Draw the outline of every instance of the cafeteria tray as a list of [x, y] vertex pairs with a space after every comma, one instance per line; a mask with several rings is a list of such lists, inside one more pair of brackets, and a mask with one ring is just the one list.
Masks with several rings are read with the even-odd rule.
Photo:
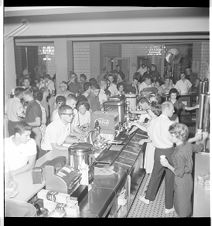
[[122, 151], [120, 155], [120, 157], [126, 158], [131, 160], [135, 161], [137, 157], [138, 156], [134, 154], [129, 152], [123, 151]]
[[113, 144], [112, 146], [111, 144], [110, 151], [120, 151], [123, 147], [125, 145], [117, 145]]
[[130, 147], [131, 146], [126, 146], [124, 150], [123, 151], [127, 150], [125, 151], [130, 152], [134, 154], [138, 155], [139, 151], [140, 153], [140, 148]]
[[122, 158], [124, 157], [119, 156], [116, 160], [115, 162], [118, 162], [131, 166], [133, 165], [135, 161], [130, 159]]

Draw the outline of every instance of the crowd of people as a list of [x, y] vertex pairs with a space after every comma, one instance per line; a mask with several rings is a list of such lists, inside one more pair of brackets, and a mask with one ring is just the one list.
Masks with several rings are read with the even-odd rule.
[[[164, 170], [166, 171], [166, 209], [170, 210], [173, 206], [173, 201], [174, 173], [176, 177], [183, 174], [177, 170], [178, 165], [177, 154], [173, 157], [174, 150], [172, 141], [168, 140], [170, 136], [169, 132], [175, 135], [175, 127], [169, 129], [169, 126], [176, 122], [179, 124], [179, 115], [181, 110], [193, 110], [199, 107], [198, 105], [191, 107], [186, 106], [176, 98], [179, 95], [188, 94], [194, 85], [186, 78], [184, 73], [181, 74], [181, 79], [174, 85], [172, 79], [166, 76], [162, 79], [155, 65], [148, 68], [143, 64], [140, 69], [134, 74], [131, 83], [128, 82], [124, 74], [120, 69], [119, 65], [115, 71], [107, 73], [98, 80], [92, 77], [89, 80], [85, 74], [81, 74], [78, 81], [78, 75], [71, 71], [68, 77], [68, 81], [61, 81], [57, 91], [55, 84], [50, 75], [46, 74], [41, 78], [31, 83], [29, 76], [25, 76], [20, 85], [13, 90], [13, 94], [8, 100], [6, 104], [5, 109], [8, 125], [8, 132], [9, 136], [6, 140], [5, 145], [7, 170], [15, 175], [33, 167], [36, 159], [43, 152], [55, 150], [67, 150], [71, 143], [86, 142], [90, 128], [91, 118], [92, 113], [96, 111], [100, 111], [104, 109], [104, 102], [108, 100], [110, 96], [121, 96], [129, 93], [133, 93], [137, 95], [137, 111], [131, 111], [130, 114], [140, 114], [139, 120], [130, 125], [134, 128], [128, 133], [131, 133], [138, 128], [147, 131], [149, 138], [139, 143], [148, 142], [147, 148], [147, 152], [152, 154], [145, 156], [145, 161], [147, 173], [151, 173], [152, 177], [145, 198], [140, 199], [146, 202], [154, 200], [161, 177]], [[169, 95], [169, 101], [162, 103], [161, 97], [165, 95]], [[166, 155], [167, 161], [160, 162], [160, 154]], [[190, 165], [188, 171], [192, 171]], [[196, 80], [194, 86], [197, 87]], [[183, 137], [183, 142], [187, 140]], [[193, 150], [190, 146], [188, 150]], [[179, 150], [182, 150], [181, 145]]]

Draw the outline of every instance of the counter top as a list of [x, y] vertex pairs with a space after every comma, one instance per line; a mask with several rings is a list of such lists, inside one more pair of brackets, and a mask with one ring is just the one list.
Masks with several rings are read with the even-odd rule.
[[[138, 140], [140, 140], [143, 135], [136, 132], [129, 136], [125, 135], [124, 139], [121, 138], [123, 141], [121, 145], [111, 145], [109, 150], [105, 150], [103, 154], [101, 154], [97, 160], [109, 160], [110, 164], [114, 166], [114, 174], [105, 176], [101, 175], [95, 175], [89, 191], [87, 196], [83, 199], [79, 205], [80, 209], [80, 217], [104, 217], [107, 212], [114, 202], [115, 198], [118, 193], [122, 188], [126, 182], [127, 178], [135, 164], [138, 157], [142, 151], [142, 147], [138, 145]], [[41, 184], [32, 184], [32, 179], [31, 170], [15, 177], [15, 179], [18, 183], [19, 189], [19, 194], [13, 198], [22, 201], [28, 201], [40, 190], [45, 186], [45, 181]], [[35, 166], [38, 167], [42, 166], [46, 161], [53, 159], [59, 156], [63, 156], [68, 157], [68, 151], [55, 151], [55, 150], [47, 153], [37, 160]], [[130, 155], [130, 165], [126, 165], [125, 163], [121, 163], [120, 158], [125, 161], [128, 161]]]
[[[16, 175], [14, 178], [18, 185], [18, 189], [19, 193], [14, 197], [12, 198], [13, 200], [24, 201], [28, 201], [36, 194], [45, 186], [45, 182], [44, 182], [41, 184], [33, 184], [32, 177], [32, 170], [29, 170], [29, 171]], [[54, 150], [56, 151], [50, 151], [44, 155], [36, 161], [35, 167], [38, 167], [48, 160], [50, 160], [59, 156], [67, 156], [67, 152], [63, 151], [58, 151]]]

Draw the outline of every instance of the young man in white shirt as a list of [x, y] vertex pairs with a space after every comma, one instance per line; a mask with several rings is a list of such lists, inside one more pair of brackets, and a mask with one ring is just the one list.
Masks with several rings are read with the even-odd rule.
[[139, 93], [143, 91], [143, 89], [152, 87], [152, 83], [151, 78], [148, 74], [146, 77], [145, 75], [145, 80], [140, 84], [139, 85]]
[[23, 122], [18, 122], [14, 129], [15, 134], [7, 138], [5, 138], [4, 143], [5, 147], [4, 152], [5, 150], [5, 165], [6, 169], [12, 173], [14, 175], [22, 173], [33, 168], [35, 164], [36, 155], [37, 153], [36, 144], [34, 140], [35, 139], [30, 138], [31, 130], [31, 128], [27, 123]]
[[177, 81], [174, 87], [175, 88], [177, 89], [180, 95], [187, 95], [189, 92], [192, 86], [192, 84], [189, 80], [185, 78], [185, 74], [183, 73], [181, 73], [181, 79]]
[[5, 109], [6, 109], [6, 116], [8, 120], [8, 130], [9, 136], [15, 135], [14, 134], [14, 128], [18, 122], [20, 122], [22, 117], [26, 116], [24, 114], [24, 108], [22, 103], [21, 102], [21, 98], [23, 98], [23, 96], [24, 88], [20, 87], [16, 87], [14, 91], [14, 97], [9, 99], [7, 102]]
[[174, 179], [174, 174], [167, 168], [163, 167], [160, 163], [160, 156], [165, 155], [168, 160], [172, 162], [171, 156], [174, 152], [173, 143], [171, 138], [171, 134], [169, 132], [169, 126], [174, 123], [174, 122], [169, 119], [173, 114], [174, 110], [174, 107], [172, 103], [167, 101], [162, 104], [162, 114], [158, 117], [152, 120], [150, 123], [148, 130], [149, 137], [152, 143], [155, 148], [154, 160], [154, 164], [151, 176], [146, 193], [145, 197], [141, 195], [140, 200], [145, 203], [149, 205], [149, 201], [154, 201], [157, 193], [161, 178], [165, 170], [165, 213], [169, 213], [174, 211], [173, 206]]
[[63, 144], [70, 144], [78, 142], [78, 140], [70, 137], [70, 131], [71, 133], [70, 124], [72, 123], [74, 116], [73, 110], [70, 106], [66, 105], [61, 105], [58, 110], [59, 115], [60, 117], [59, 119], [52, 122], [47, 126], [45, 133], [44, 138], [42, 141], [41, 146], [42, 150], [49, 151], [55, 150], [59, 150], [63, 151], [63, 150], [67, 151], [68, 147]]

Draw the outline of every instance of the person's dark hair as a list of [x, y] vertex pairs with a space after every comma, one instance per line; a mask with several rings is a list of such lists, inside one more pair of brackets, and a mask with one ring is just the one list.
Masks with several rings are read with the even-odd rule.
[[92, 87], [94, 84], [98, 84], [97, 80], [94, 78], [90, 78], [89, 81]]
[[185, 124], [181, 123], [176, 123], [172, 124], [169, 128], [169, 130], [170, 134], [174, 134], [176, 137], [178, 139], [182, 141], [183, 141], [184, 144], [187, 140], [189, 135], [189, 130], [187, 126]]
[[22, 87], [16, 87], [14, 91], [14, 96], [18, 97], [19, 95], [23, 93], [25, 89]]
[[84, 92], [85, 90], [86, 92], [89, 88], [90, 86], [91, 88], [91, 83], [89, 82], [85, 82], [83, 85]]
[[146, 75], [144, 78], [144, 80], [145, 80], [149, 79], [152, 80], [150, 75]]
[[111, 96], [111, 92], [107, 89], [106, 88], [105, 93], [106, 95]]
[[91, 88], [94, 89], [100, 89], [100, 87], [98, 83], [93, 83], [95, 84], [92, 84]]
[[63, 81], [59, 84], [63, 84], [62, 83], [66, 85], [68, 88], [68, 85], [66, 81]]
[[30, 127], [26, 122], [22, 121], [19, 122], [18, 121], [14, 128], [14, 134], [19, 133], [20, 135], [24, 133], [26, 131], [31, 131], [32, 127], [31, 129], [31, 125]]
[[31, 89], [27, 89], [23, 92], [25, 96], [26, 95], [33, 97], [33, 90]]
[[71, 107], [69, 105], [63, 104], [65, 105], [61, 105], [58, 109], [58, 114], [61, 115], [64, 113], [66, 113], [67, 110], [72, 110], [73, 111]]
[[42, 77], [45, 79], [46, 78], [51, 79], [51, 76], [48, 74], [46, 74]]
[[138, 103], [143, 104], [141, 103], [146, 103], [150, 105], [150, 104], [149, 100], [145, 97], [141, 97], [138, 101]]
[[56, 97], [56, 104], [59, 104], [57, 103], [62, 102], [64, 105], [66, 102], [66, 98], [64, 96], [60, 95]]
[[80, 74], [80, 78], [84, 78], [82, 79], [87, 80], [87, 76], [84, 74]]
[[36, 90], [33, 92], [33, 96], [35, 100], [42, 101], [43, 97], [43, 92], [40, 90]]
[[169, 92], [169, 95], [170, 97], [172, 93], [176, 93], [178, 97], [179, 93], [178, 90], [175, 88], [171, 88]]
[[86, 101], [79, 101], [77, 104], [76, 108], [77, 108], [78, 111], [80, 109], [78, 108], [82, 105], [84, 105], [87, 111], [90, 109], [90, 106], [88, 102]]
[[123, 86], [124, 90], [125, 90], [125, 86], [123, 82], [121, 82], [117, 84], [117, 88], [119, 91], [119, 87], [122, 86]]
[[69, 94], [66, 99], [67, 100], [71, 100], [72, 99], [76, 101], [77, 101], [77, 99], [75, 95], [73, 94]]
[[79, 95], [77, 98], [77, 101], [78, 103], [82, 101], [88, 102], [87, 98], [83, 95]]
[[139, 81], [140, 77], [140, 73], [139, 72], [135, 72], [133, 76], [133, 81], [135, 79]]

